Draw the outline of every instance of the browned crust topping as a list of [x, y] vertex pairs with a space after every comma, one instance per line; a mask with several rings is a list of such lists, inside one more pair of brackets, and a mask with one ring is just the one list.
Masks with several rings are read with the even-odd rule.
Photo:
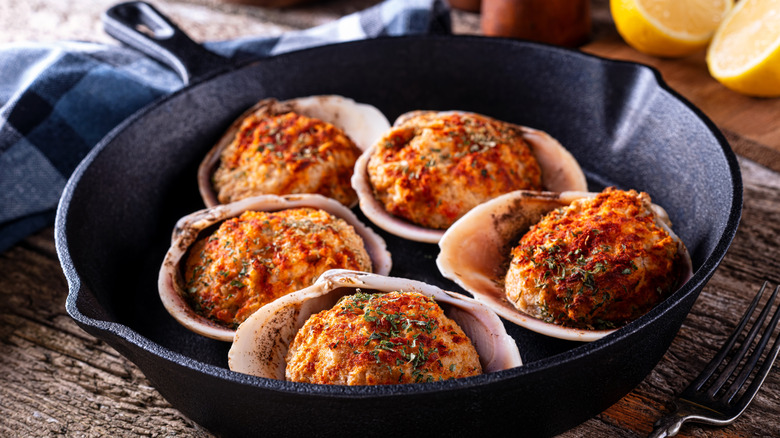
[[384, 294], [370, 294], [359, 291], [355, 294], [344, 297], [333, 308], [311, 316], [296, 336], [287, 355], [286, 378], [292, 381], [326, 384], [367, 385], [414, 383], [449, 379], [480, 374], [481, 368], [478, 356], [471, 342], [456, 323], [444, 315], [440, 306], [432, 299], [415, 292], [392, 292]]
[[274, 212], [247, 211], [238, 217], [225, 220], [213, 234], [197, 241], [188, 253], [184, 274], [186, 297], [196, 312], [222, 325], [234, 328], [261, 306], [283, 295], [310, 286], [324, 271], [340, 268], [371, 272], [372, 265], [361, 238], [348, 223], [322, 210], [310, 208], [293, 208]]
[[681, 278], [683, 266], [678, 253], [678, 245], [666, 231], [657, 225], [649, 208], [650, 200], [648, 194], [609, 188], [594, 198], [576, 201], [570, 206], [554, 210], [529, 230], [512, 251], [512, 261], [506, 276], [506, 291], [508, 299], [519, 309], [546, 321], [573, 327], [604, 329], [620, 326], [642, 315], [676, 289]]
[[368, 175], [376, 197], [389, 213], [428, 228], [445, 229], [474, 206], [501, 194], [520, 189], [538, 190], [542, 188], [540, 167], [518, 126], [473, 113], [449, 113], [421, 112], [391, 129], [379, 142], [368, 162]]
[[244, 119], [233, 140], [221, 153], [219, 165], [212, 178], [212, 183], [222, 204], [261, 194], [278, 194], [317, 193], [337, 200], [346, 206], [354, 203], [357, 196], [350, 184], [355, 162], [362, 152], [343, 131], [329, 123], [292, 112], [282, 114], [260, 116], [252, 114]]

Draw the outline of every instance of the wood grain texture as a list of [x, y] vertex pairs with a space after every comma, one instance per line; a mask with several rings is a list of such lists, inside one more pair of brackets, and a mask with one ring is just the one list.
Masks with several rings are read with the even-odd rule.
[[139, 370], [110, 347], [82, 331], [67, 314], [64, 305], [68, 289], [54, 249], [52, 230], [47, 229], [0, 255], [0, 437], [58, 436], [192, 436], [210, 436], [170, 406], [148, 382]]

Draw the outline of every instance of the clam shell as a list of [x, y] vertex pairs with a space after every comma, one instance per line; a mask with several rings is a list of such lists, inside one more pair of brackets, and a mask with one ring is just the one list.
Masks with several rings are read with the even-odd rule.
[[335, 200], [320, 195], [303, 194], [282, 196], [270, 195], [263, 195], [205, 209], [190, 214], [179, 219], [172, 234], [171, 245], [166, 254], [159, 273], [158, 288], [161, 301], [168, 312], [180, 323], [190, 330], [207, 337], [228, 342], [232, 341], [235, 331], [219, 325], [196, 313], [188, 304], [184, 297], [186, 293], [182, 287], [183, 281], [180, 264], [184, 262], [188, 249], [198, 238], [201, 231], [223, 220], [238, 216], [245, 211], [274, 211], [299, 207], [310, 207], [322, 209], [348, 222], [362, 238], [373, 265], [373, 272], [385, 275], [389, 273], [392, 265], [391, 255], [387, 249], [385, 241], [379, 235], [359, 221], [352, 211]]
[[[564, 192], [560, 193], [544, 192], [516, 191], [501, 196], [475, 207], [450, 227], [439, 242], [440, 251], [436, 263], [442, 275], [454, 281], [505, 319], [535, 332], [561, 339], [588, 342], [598, 340], [616, 330], [591, 330], [566, 327], [542, 321], [521, 312], [506, 298], [503, 283], [511, 257], [511, 250], [525, 232], [548, 212], [584, 197], [595, 197], [598, 193], [584, 192]], [[666, 230], [676, 242], [688, 269], [688, 274], [683, 279], [683, 283], [689, 279], [692, 273], [692, 266], [690, 256], [683, 242], [671, 229], [668, 215], [662, 207], [653, 203], [652, 208], [658, 225]]]
[[[587, 190], [586, 178], [576, 159], [554, 138], [545, 132], [527, 127], [519, 126], [524, 138], [530, 146], [542, 170], [542, 183], [547, 191], [558, 192]], [[410, 240], [429, 243], [437, 243], [446, 231], [427, 228], [412, 223], [388, 213], [380, 202], [375, 198], [367, 171], [368, 161], [377, 145], [373, 145], [357, 159], [352, 179], [352, 185], [358, 195], [360, 209], [371, 222], [390, 233]], [[395, 127], [421, 111], [413, 111], [399, 116], [394, 122]], [[440, 114], [446, 114], [460, 111], [447, 111]]]
[[390, 126], [389, 121], [378, 109], [368, 104], [360, 103], [348, 98], [336, 95], [318, 95], [281, 101], [271, 98], [262, 100], [247, 110], [236, 119], [217, 143], [207, 154], [199, 166], [197, 178], [200, 194], [206, 206], [210, 207], [221, 204], [217, 198], [217, 194], [211, 183], [211, 177], [219, 164], [220, 154], [230, 144], [245, 118], [254, 113], [261, 115], [274, 115], [286, 113], [291, 111], [327, 122], [339, 128], [349, 136], [359, 149], [365, 152]]
[[285, 355], [297, 332], [311, 315], [334, 306], [338, 299], [357, 290], [386, 292], [397, 291], [416, 291], [434, 298], [448, 316], [457, 322], [471, 340], [479, 354], [483, 372], [493, 372], [523, 365], [515, 340], [507, 334], [502, 322], [494, 312], [487, 307], [466, 296], [446, 291], [434, 286], [413, 280], [345, 270], [330, 270], [321, 275], [314, 285], [280, 298], [258, 310], [239, 326], [228, 355], [229, 368], [234, 371], [257, 376], [281, 380], [285, 379]]

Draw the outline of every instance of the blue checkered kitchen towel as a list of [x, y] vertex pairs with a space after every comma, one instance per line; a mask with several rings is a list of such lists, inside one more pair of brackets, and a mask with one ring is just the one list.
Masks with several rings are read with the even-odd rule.
[[[117, 124], [147, 104], [184, 86], [182, 79], [167, 67], [131, 48], [115, 45], [65, 41], [50, 44], [30, 43], [0, 45], [0, 253], [28, 235], [53, 223], [56, 206], [68, 177], [91, 148]], [[274, 37], [248, 38], [203, 44], [212, 51], [236, 61], [248, 58], [257, 58], [328, 43], [391, 35], [450, 33], [449, 7], [444, 0], [387, 0], [382, 3], [327, 24]]]

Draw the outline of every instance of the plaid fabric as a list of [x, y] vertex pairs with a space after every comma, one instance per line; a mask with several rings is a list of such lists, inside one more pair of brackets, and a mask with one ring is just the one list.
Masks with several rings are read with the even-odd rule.
[[[11, 44], [0, 47], [0, 179], [0, 251], [3, 251], [29, 234], [53, 223], [55, 208], [68, 177], [88, 151], [117, 124], [147, 104], [184, 86], [182, 79], [170, 69], [131, 48], [83, 42], [64, 41], [53, 44]], [[285, 34], [279, 37], [245, 38], [220, 42], [208, 42], [203, 45], [212, 51], [236, 61], [267, 56], [329, 43], [384, 36], [450, 32], [449, 8], [445, 0], [388, 0], [375, 6], [321, 26]]]

